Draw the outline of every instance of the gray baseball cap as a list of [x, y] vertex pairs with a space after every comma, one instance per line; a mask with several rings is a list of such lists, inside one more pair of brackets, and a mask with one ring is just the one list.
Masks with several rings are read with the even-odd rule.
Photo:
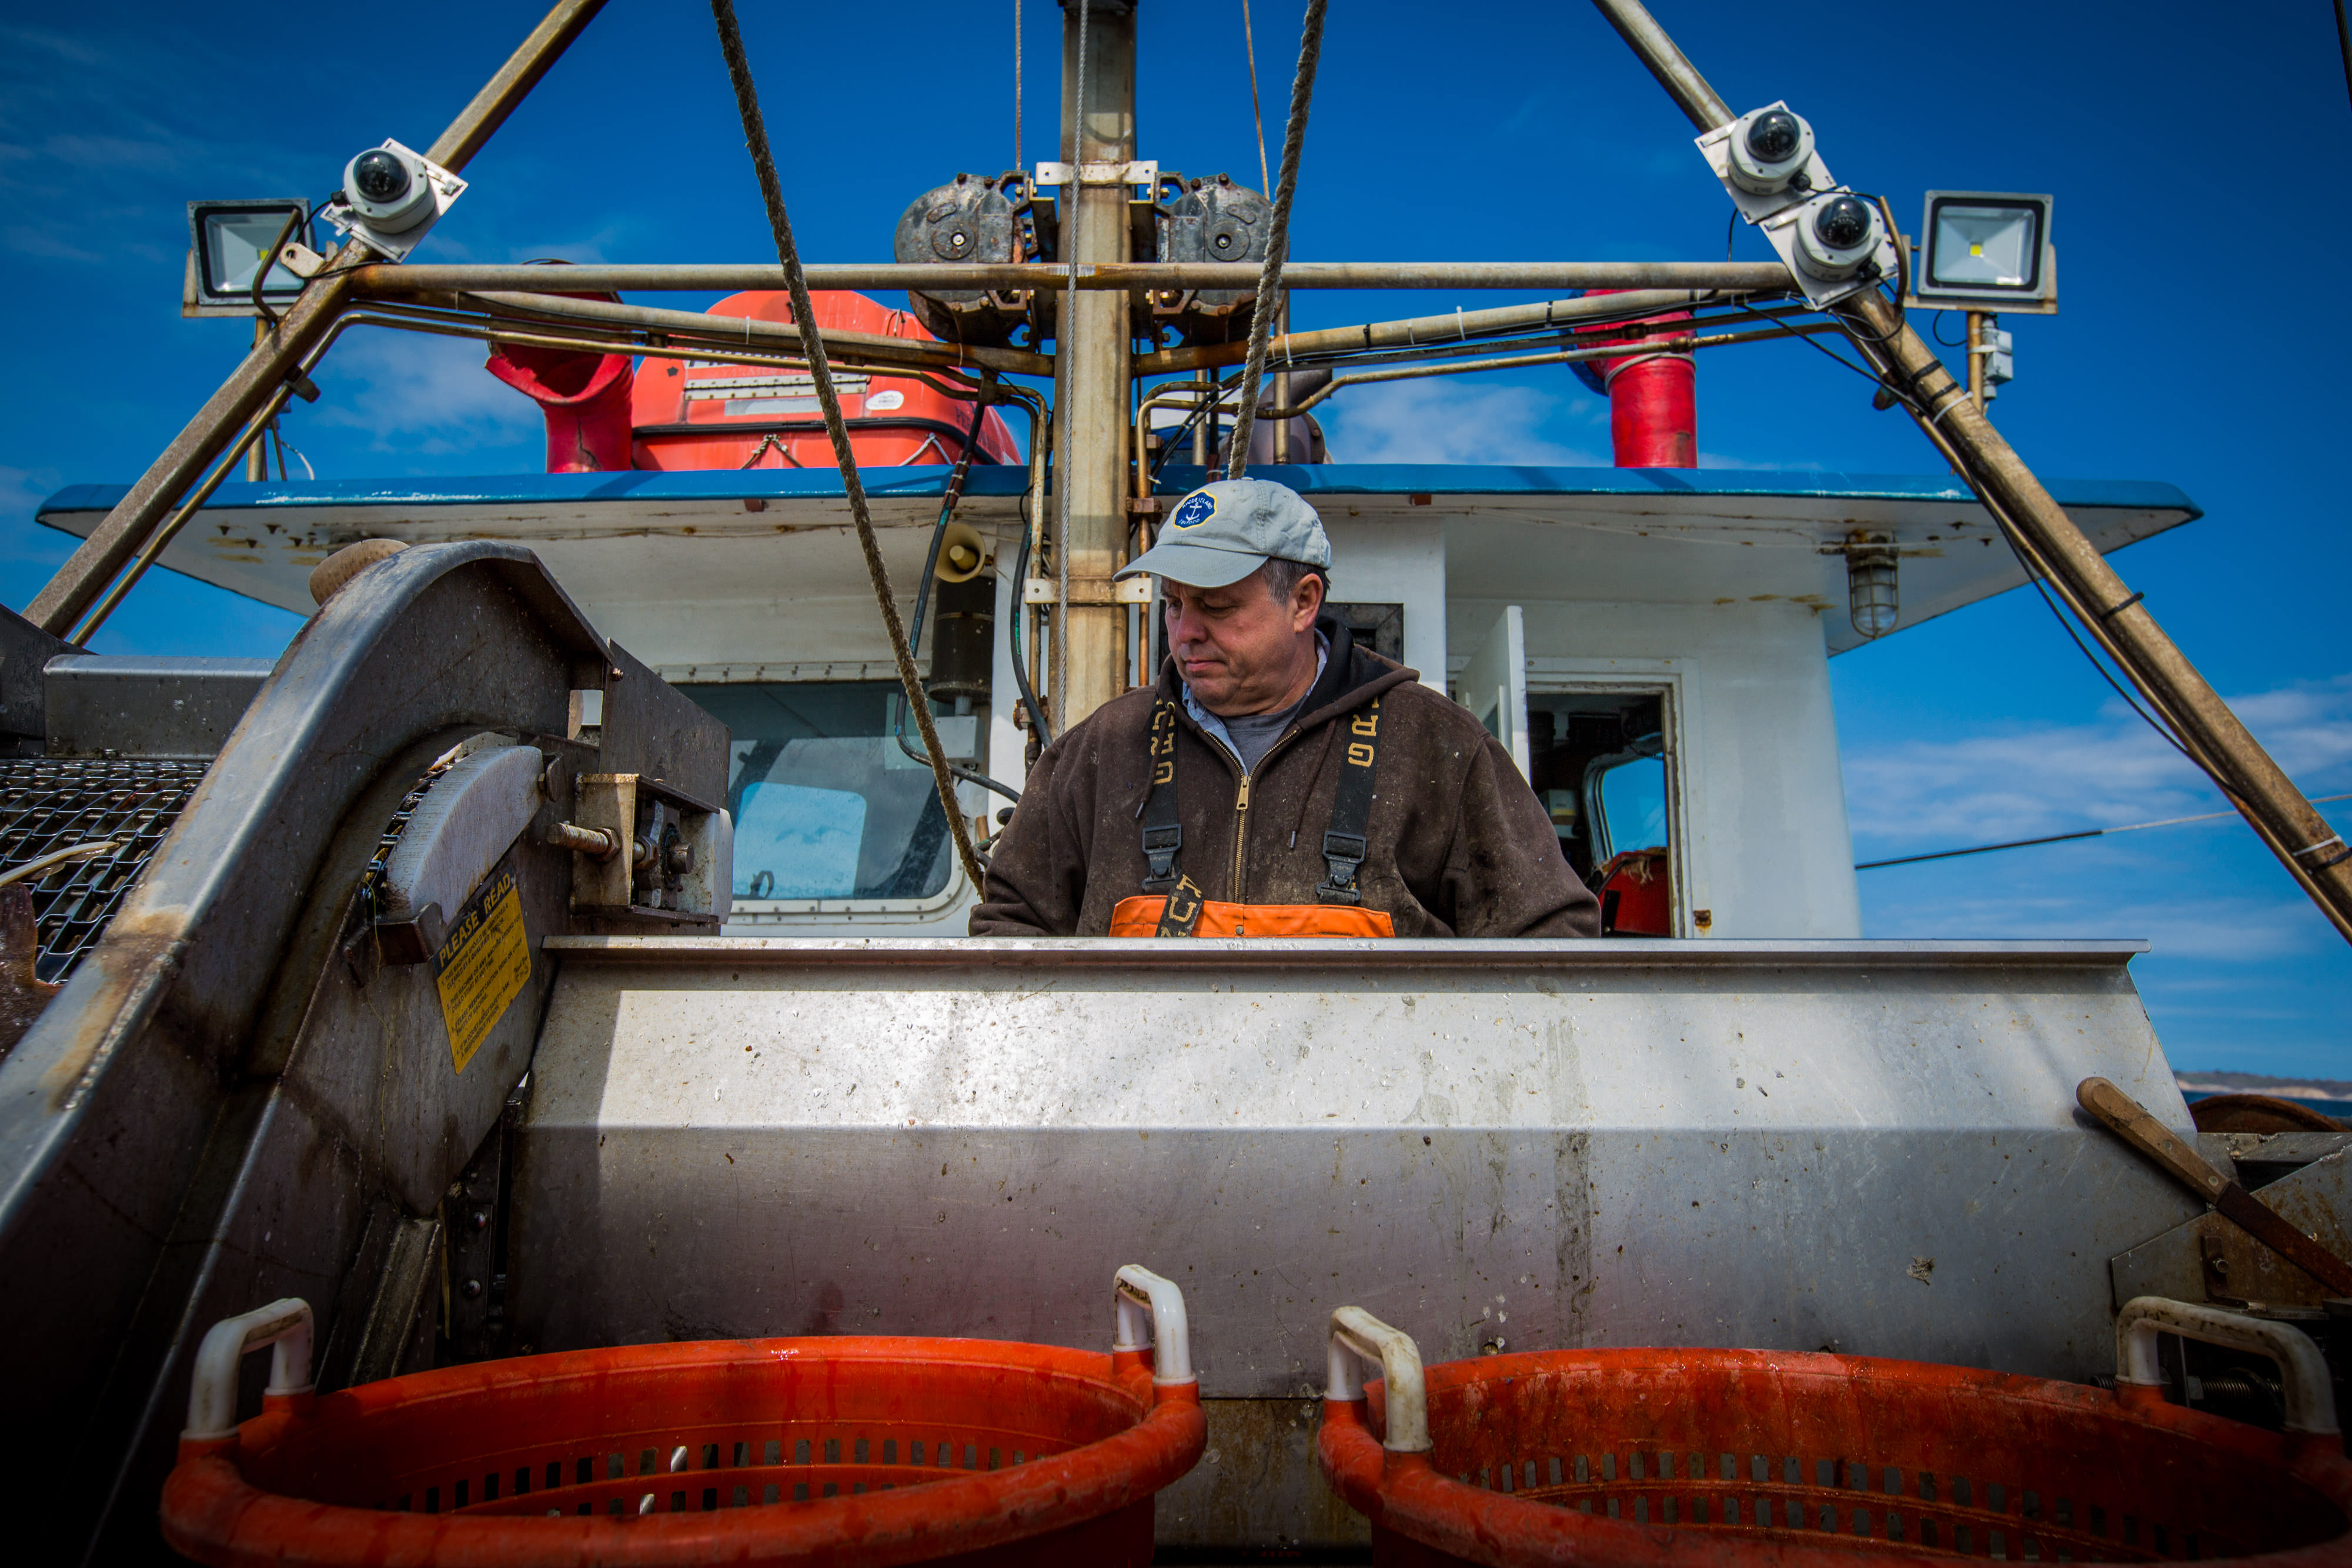
[[1318, 515], [1295, 491], [1280, 484], [1252, 478], [1217, 480], [1189, 494], [1171, 511], [1155, 545], [1115, 573], [1119, 580], [1149, 572], [1199, 589], [1223, 588], [1246, 578], [1269, 559], [1283, 559], [1328, 570], [1331, 559], [1330, 547]]

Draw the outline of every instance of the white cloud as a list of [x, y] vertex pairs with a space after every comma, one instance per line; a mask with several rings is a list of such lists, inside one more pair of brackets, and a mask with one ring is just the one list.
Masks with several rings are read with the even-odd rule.
[[473, 341], [400, 332], [370, 331], [348, 337], [327, 359], [318, 378], [326, 395], [312, 417], [315, 423], [368, 432], [371, 449], [433, 455], [508, 444], [536, 433], [542, 422], [530, 399], [494, 379], [484, 368], [485, 347]]
[[1559, 442], [1543, 434], [1548, 426], [1589, 412], [1598, 400], [1515, 386], [1472, 386], [1454, 377], [1342, 388], [1326, 406], [1331, 411], [1325, 421], [1335, 462], [1465, 464], [1508, 464], [1573, 466], [1607, 466], [1608, 455]]
[[[2205, 776], [2117, 704], [2095, 722], [1849, 750], [1843, 759], [1848, 806], [1856, 838], [1868, 841], [1873, 856], [1911, 847], [1924, 850], [2152, 821], [2226, 809]], [[2352, 674], [2232, 699], [2231, 706], [2284, 768], [2309, 791], [2331, 793], [2352, 787]]]
[[[2116, 899], [2110, 874], [2082, 887], [2071, 877], [2036, 878], [2024, 887], [2007, 880], [1978, 895], [1940, 883], [1935, 895], [1874, 909], [1867, 931], [1873, 938], [2142, 938], [2160, 957], [2244, 966], [2264, 964], [2335, 941], [2322, 915], [2300, 897], [2200, 896], [2192, 900]], [[2243, 976], [2221, 976], [2215, 983], [2242, 988]]]

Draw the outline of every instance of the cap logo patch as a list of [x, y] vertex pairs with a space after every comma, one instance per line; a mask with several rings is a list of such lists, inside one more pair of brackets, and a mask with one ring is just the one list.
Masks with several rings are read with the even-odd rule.
[[1215, 498], [1205, 493], [1196, 492], [1182, 501], [1171, 516], [1170, 524], [1172, 528], [1188, 529], [1207, 522], [1216, 512]]

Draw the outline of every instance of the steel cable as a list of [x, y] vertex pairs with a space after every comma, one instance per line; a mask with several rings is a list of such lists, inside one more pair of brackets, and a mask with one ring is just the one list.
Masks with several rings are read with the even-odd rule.
[[889, 637], [904, 697], [918, 724], [959, 858], [976, 892], [982, 888], [985, 876], [971, 838], [897, 606], [825, 354], [801, 260], [794, 242], [731, 0], [711, 0], [711, 8], [779, 256], [785, 274], [794, 318], [884, 623]]
[[1290, 218], [1328, 0], [1309, 0], [1304, 22], [1302, 40], [1274, 205], [1266, 255], [1259, 277], [1240, 405], [1231, 434], [1225, 476], [1241, 478], [1245, 469], [1286, 248]]

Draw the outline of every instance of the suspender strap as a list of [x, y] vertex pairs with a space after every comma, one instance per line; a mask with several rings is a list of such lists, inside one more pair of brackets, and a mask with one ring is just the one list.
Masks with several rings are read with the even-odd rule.
[[1376, 697], [1362, 711], [1339, 721], [1346, 725], [1340, 776], [1336, 789], [1333, 813], [1322, 843], [1328, 876], [1316, 890], [1321, 903], [1360, 905], [1363, 900], [1357, 875], [1368, 852], [1367, 830], [1374, 793], [1381, 701]]
[[1155, 935], [1160, 936], [1191, 936], [1197, 924], [1203, 903], [1200, 888], [1176, 867], [1182, 837], [1175, 777], [1178, 711], [1175, 700], [1162, 695], [1155, 701], [1150, 740], [1150, 782], [1145, 808], [1142, 844], [1149, 869], [1141, 885], [1148, 894], [1165, 894], [1166, 901]]
[[[1155, 702], [1150, 741], [1151, 778], [1143, 817], [1142, 845], [1149, 870], [1141, 884], [1146, 893], [1167, 895], [1156, 936], [1192, 936], [1201, 915], [1202, 897], [1200, 888], [1177, 867], [1182, 839], [1175, 780], [1177, 705], [1163, 695]], [[1332, 816], [1322, 843], [1328, 875], [1316, 890], [1320, 903], [1356, 905], [1363, 903], [1358, 874], [1368, 852], [1368, 823], [1374, 797], [1381, 703], [1376, 697], [1361, 711], [1339, 721], [1347, 727]]]

